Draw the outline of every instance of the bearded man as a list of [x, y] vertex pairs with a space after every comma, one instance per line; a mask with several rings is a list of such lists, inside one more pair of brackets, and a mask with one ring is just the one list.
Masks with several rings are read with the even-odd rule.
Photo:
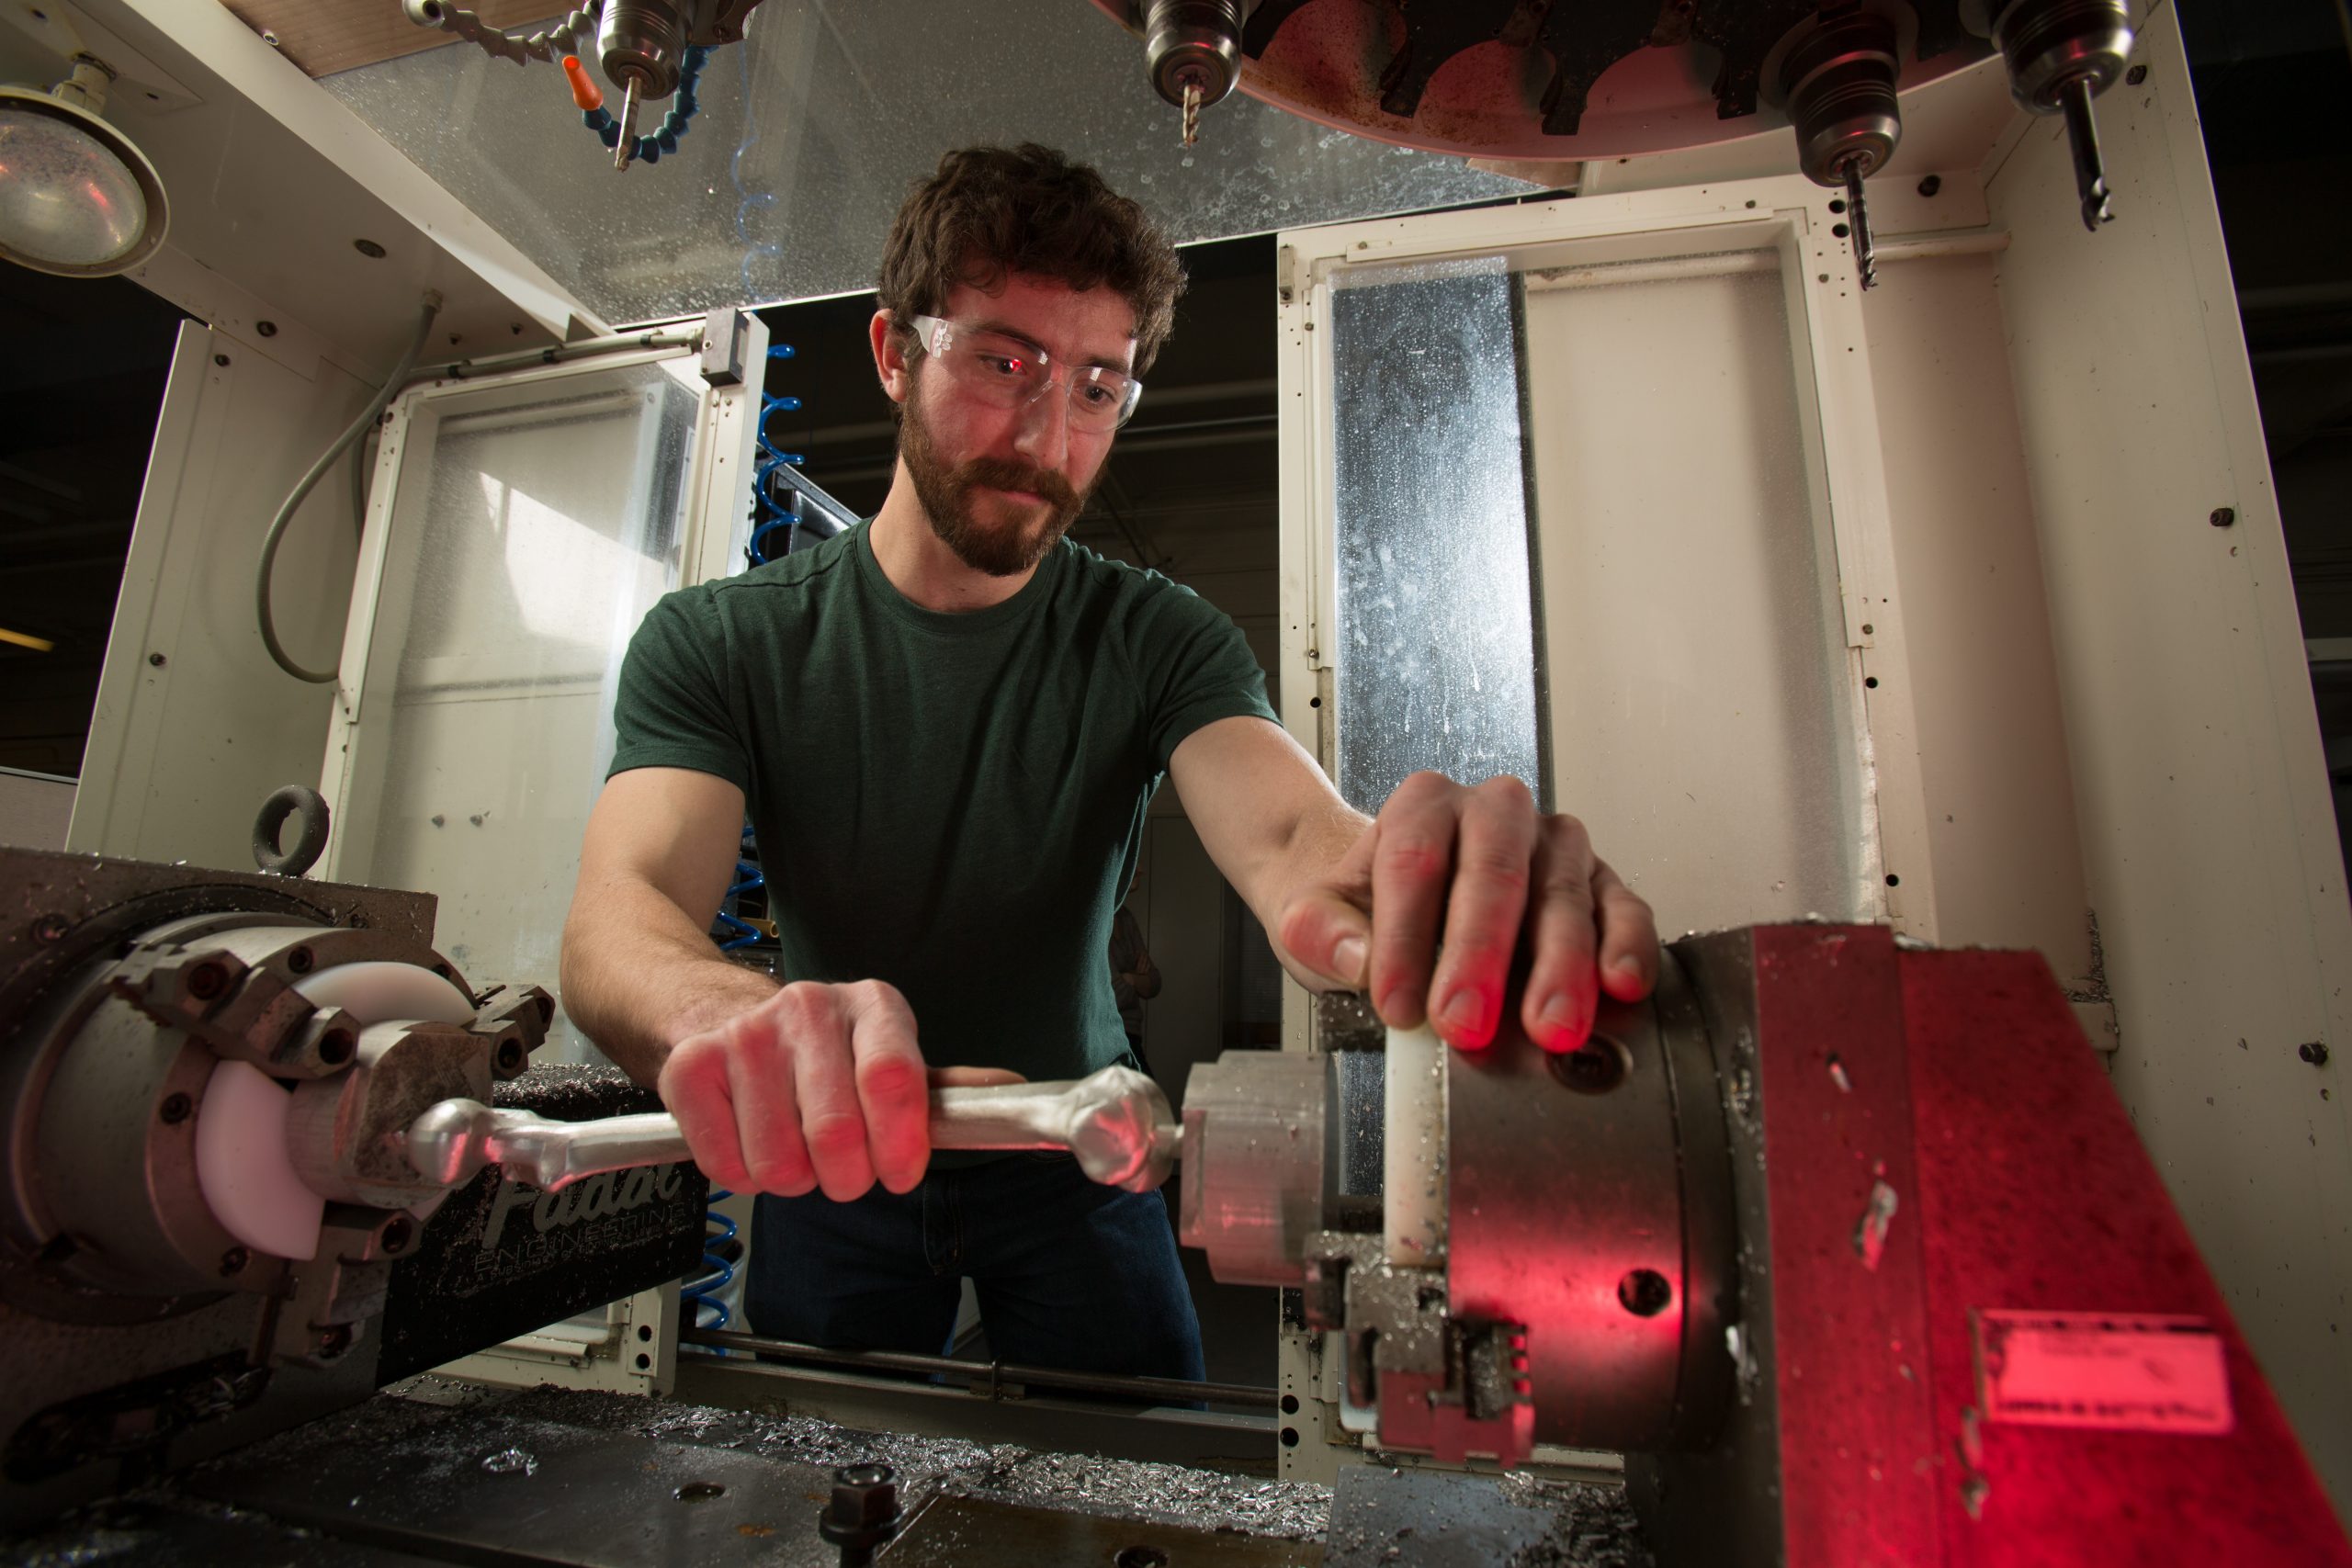
[[[1067, 1155], [931, 1155], [928, 1084], [1077, 1077], [1124, 1057], [1126, 1044], [1102, 953], [1136, 865], [1149, 798], [1166, 776], [1218, 867], [1264, 924], [1289, 972], [1312, 987], [1363, 989], [1392, 1025], [1423, 1022], [1463, 1049], [1492, 1041], [1515, 954], [1532, 954], [1520, 1021], [1549, 1049], [1582, 1043], [1602, 987], [1626, 1000], [1647, 993], [1657, 962], [1651, 912], [1598, 859], [1575, 818], [1538, 814], [1524, 783], [1413, 776], [1369, 819], [1348, 807], [1266, 705], [1262, 675], [1232, 622], [1168, 579], [1105, 559], [1064, 538], [1137, 400], [1184, 282], [1176, 254], [1137, 207], [1057, 152], [1031, 146], [953, 152], [909, 197], [887, 242], [869, 338], [882, 388], [904, 411], [896, 472], [878, 514], [808, 552], [664, 597], [645, 618], [623, 666], [612, 773], [590, 819], [562, 954], [563, 1001], [576, 1023], [676, 1113], [699, 1167], [719, 1185], [757, 1190], [746, 1314], [759, 1333], [830, 1347], [941, 1351], [970, 1277], [996, 1357], [1089, 1371], [1200, 1378], [1200, 1337], [1161, 1198], [1091, 1184]], [[729, 964], [706, 934], [731, 874], [748, 802], [789, 984]]]

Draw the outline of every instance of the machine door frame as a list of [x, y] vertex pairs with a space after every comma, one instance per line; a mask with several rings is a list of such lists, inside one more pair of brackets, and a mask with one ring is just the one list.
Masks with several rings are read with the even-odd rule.
[[[1868, 314], [1846, 239], [1832, 234], [1831, 194], [1798, 176], [1419, 215], [1286, 232], [1277, 237], [1283, 545], [1282, 689], [1286, 727], [1332, 771], [1336, 763], [1337, 543], [1332, 297], [1348, 274], [1363, 267], [1498, 261], [1511, 271], [1610, 266], [1655, 276], [1777, 266], [1784, 289], [1808, 492], [1817, 536], [1834, 555], [1853, 705], [1851, 724], [1866, 784], [1864, 863], [1872, 872], [1864, 917], [1886, 919], [1905, 936], [1936, 941], [1934, 874], [1884, 463], [1869, 350]], [[1960, 225], [1959, 234], [1888, 243], [1881, 260], [1998, 250], [2007, 237], [1984, 231], [1984, 194], [1970, 173], [1949, 175], [1933, 210], [1890, 191], [1881, 226], [1895, 234]], [[1293, 1008], [1285, 1039], [1305, 1047], [1305, 1008]]]
[[[427, 501], [416, 486], [402, 487], [403, 471], [424, 474], [441, 421], [453, 413], [477, 413], [542, 400], [550, 393], [592, 394], [616, 372], [657, 364], [692, 376], [702, 354], [699, 341], [604, 355], [492, 376], [437, 379], [405, 390], [386, 411], [321, 773], [321, 794], [338, 817], [362, 785], [362, 740], [370, 717], [365, 699], [394, 537], [421, 525]], [[701, 386], [684, 480], [679, 587], [730, 574], [742, 547], [749, 518], [748, 488], [753, 469], [758, 388], [748, 384]], [[332, 834], [320, 875], [331, 879], [345, 875], [345, 855], [356, 852], [349, 834]], [[750, 335], [743, 360], [753, 367], [765, 364], [765, 325], [746, 313]]]

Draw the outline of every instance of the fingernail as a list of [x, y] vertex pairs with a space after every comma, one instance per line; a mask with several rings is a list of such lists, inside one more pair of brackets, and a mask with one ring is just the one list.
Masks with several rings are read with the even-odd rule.
[[1474, 989], [1464, 989], [1455, 993], [1445, 1004], [1439, 1017], [1449, 1033], [1461, 1037], [1480, 1036], [1485, 1021], [1485, 1005], [1481, 994]]
[[1333, 949], [1332, 961], [1339, 975], [1352, 982], [1361, 980], [1363, 975], [1366, 954], [1366, 944], [1360, 937], [1350, 936], [1342, 939]]
[[1571, 999], [1564, 993], [1551, 998], [1541, 1010], [1539, 1020], [1548, 1042], [1561, 1038], [1573, 1031], [1577, 1021], [1577, 1013]]

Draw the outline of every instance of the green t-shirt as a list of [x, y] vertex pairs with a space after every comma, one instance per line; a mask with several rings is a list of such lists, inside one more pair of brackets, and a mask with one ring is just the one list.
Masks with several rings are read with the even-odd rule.
[[1188, 589], [1062, 541], [1011, 600], [978, 613], [939, 614], [910, 604], [889, 584], [861, 525], [776, 563], [664, 596], [645, 617], [621, 667], [613, 773], [650, 765], [689, 769], [725, 778], [745, 790], [788, 978], [832, 981], [881, 978], [907, 995], [929, 1063], [1007, 1066], [1033, 1078], [1074, 1077], [1119, 1059], [1126, 1047], [1106, 956], [1111, 921], [1137, 866], [1148, 805], [1178, 743], [1201, 726], [1238, 715], [1273, 721], [1261, 674], [1238, 627]]

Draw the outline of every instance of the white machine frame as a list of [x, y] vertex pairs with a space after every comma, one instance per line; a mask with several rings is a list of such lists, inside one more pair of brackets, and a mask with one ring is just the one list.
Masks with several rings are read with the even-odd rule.
[[[2098, 236], [2081, 231], [2064, 133], [2015, 114], [1967, 162], [1940, 171], [1934, 200], [1891, 178], [1873, 185], [1883, 286], [1864, 296], [1821, 188], [1795, 176], [1711, 183], [1702, 154], [1679, 154], [1691, 184], [1336, 226], [1279, 236], [1283, 722], [1330, 767], [1335, 758], [1336, 553], [1331, 291], [1351, 268], [1501, 257], [1508, 267], [1612, 267], [1611, 280], [1776, 268], [1783, 285], [1817, 525], [1833, 545], [1860, 743], [1871, 761], [1879, 868], [1879, 914], [1904, 935], [1936, 943], [2038, 947], [2070, 988], [2179, 1204], [2314, 1460], [2340, 1500], [2352, 1497], [2352, 1345], [2329, 1325], [2352, 1287], [2338, 1217], [2352, 1196], [2352, 1122], [2296, 1054], [2297, 1042], [2345, 1038], [2352, 917], [2276, 504], [2177, 21], [2158, 6], [2134, 55], [2146, 76], [2100, 102], [2120, 220]], [[1283, 1392], [1322, 1404], [1325, 1429], [1283, 1452], [1283, 1474], [1326, 1476], [1353, 1451], [1340, 1431], [1335, 1375], [1309, 1335], [1284, 1333]], [[1307, 1006], [1294, 987], [1284, 1026], [1288, 1048], [1307, 1047]]]

